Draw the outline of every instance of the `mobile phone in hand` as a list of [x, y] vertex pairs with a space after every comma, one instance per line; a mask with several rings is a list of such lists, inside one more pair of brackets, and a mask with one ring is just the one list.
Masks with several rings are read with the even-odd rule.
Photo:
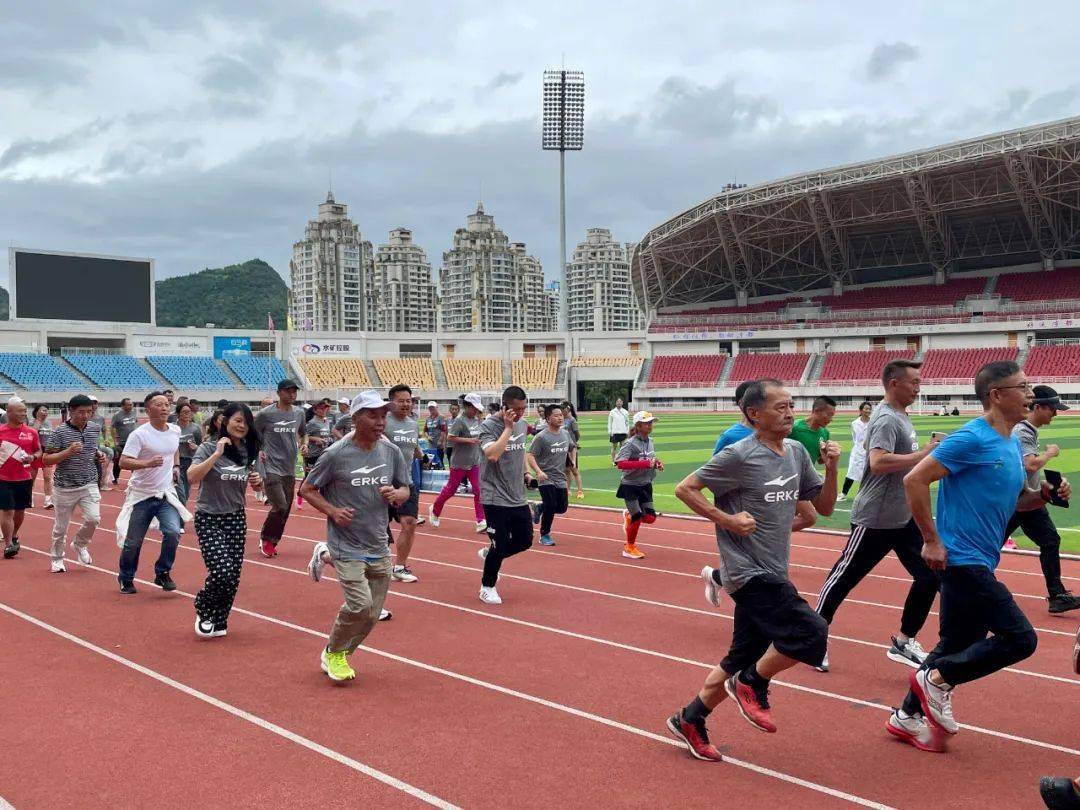
[[1053, 470], [1045, 469], [1043, 471], [1046, 481], [1051, 485], [1052, 491], [1050, 503], [1053, 505], [1065, 508], [1069, 508], [1069, 501], [1058, 496], [1058, 490], [1062, 482], [1062, 474]]

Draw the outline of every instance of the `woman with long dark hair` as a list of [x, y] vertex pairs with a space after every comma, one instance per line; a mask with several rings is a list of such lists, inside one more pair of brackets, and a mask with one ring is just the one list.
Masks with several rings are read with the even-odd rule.
[[194, 523], [199, 545], [208, 573], [204, 586], [195, 597], [195, 634], [204, 638], [226, 636], [228, 617], [239, 585], [246, 535], [245, 495], [248, 486], [257, 491], [261, 490], [262, 482], [254, 467], [261, 445], [251, 410], [245, 404], [233, 402], [224, 409], [221, 437], [200, 444], [187, 471], [190, 482], [201, 482], [195, 510]]
[[215, 439], [220, 438], [220, 433], [223, 424], [224, 410], [219, 408], [214, 411], [209, 420], [205, 421], [203, 425], [204, 439]]
[[[47, 439], [55, 429], [49, 422], [49, 408], [43, 404], [35, 405], [32, 411], [32, 420], [29, 426], [38, 432], [41, 446], [45, 448]], [[52, 498], [53, 492], [53, 476], [54, 466], [44, 466], [41, 459], [37, 459], [32, 466], [31, 475], [35, 485], [39, 469], [43, 478], [44, 500], [44, 509], [54, 509]]]
[[180, 428], [181, 433], [178, 452], [179, 466], [176, 488], [177, 498], [186, 505], [190, 492], [190, 483], [187, 472], [192, 462], [194, 454], [202, 442], [203, 438], [201, 427], [193, 420], [194, 410], [189, 401], [185, 401], [176, 407], [177, 424]]

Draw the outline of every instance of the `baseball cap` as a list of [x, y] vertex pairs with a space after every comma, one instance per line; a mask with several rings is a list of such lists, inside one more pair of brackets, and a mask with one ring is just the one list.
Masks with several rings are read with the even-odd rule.
[[368, 409], [384, 409], [388, 407], [388, 403], [376, 390], [367, 390], [358, 394], [351, 402], [349, 412], [351, 416], [361, 410]]
[[99, 401], [97, 397], [93, 395], [90, 395], [89, 398], [91, 402], [97, 402]]
[[464, 402], [477, 408], [482, 410], [484, 406], [480, 395], [476, 393], [469, 393], [464, 396]]
[[1049, 386], [1043, 385], [1037, 385], [1033, 387], [1034, 400], [1034, 404], [1049, 407], [1056, 411], [1060, 411], [1069, 410], [1069, 406], [1062, 402], [1056, 390]]
[[435, 401], [429, 401], [427, 405], [427, 408], [434, 408], [438, 409], [438, 403]]
[[277, 390], [280, 391], [290, 389], [298, 390], [299, 386], [297, 382], [290, 378], [285, 378], [278, 383]]
[[347, 406], [351, 404], [351, 400], [347, 397], [342, 397], [337, 400], [338, 404], [339, 403]]
[[634, 424], [643, 423], [650, 423], [658, 419], [648, 411], [639, 411], [634, 414], [633, 419]]

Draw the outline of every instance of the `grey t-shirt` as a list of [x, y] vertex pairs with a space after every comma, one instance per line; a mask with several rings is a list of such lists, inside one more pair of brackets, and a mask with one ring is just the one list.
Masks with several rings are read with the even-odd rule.
[[876, 448], [892, 454], [911, 454], [919, 449], [915, 430], [908, 415], [893, 408], [884, 400], [875, 406], [866, 429], [865, 451], [867, 456], [866, 467], [852, 509], [850, 520], [852, 524], [878, 529], [890, 529], [904, 527], [912, 518], [902, 480], [906, 473], [902, 471], [875, 475], [870, 471], [869, 453]]
[[138, 426], [138, 419], [134, 411], [126, 413], [121, 409], [113, 414], [111, 418], [111, 424], [117, 446], [122, 446], [126, 441], [131, 432]]
[[331, 520], [327, 519], [327, 541], [331, 557], [335, 560], [361, 560], [387, 557], [389, 553], [387, 532], [388, 506], [378, 491], [383, 486], [400, 487], [410, 485], [409, 469], [399, 451], [387, 440], [381, 438], [370, 451], [362, 449], [352, 440], [341, 440], [325, 451], [308, 474], [307, 483], [315, 487], [332, 506], [353, 508], [354, 514], [348, 526], [339, 526]]
[[404, 419], [400, 419], [388, 412], [386, 416], [386, 425], [383, 434], [399, 449], [406, 464], [410, 469], [415, 455], [415, 450], [419, 442], [419, 434], [418, 423], [414, 417], [407, 415]]
[[353, 423], [352, 416], [348, 413], [338, 413], [334, 423], [334, 428], [343, 435], [353, 429]]
[[[580, 441], [580, 430], [577, 419], [573, 416], [567, 416], [564, 420], [563, 430], [566, 430], [576, 444]], [[538, 427], [543, 428], [546, 426], [542, 424]]]
[[[223, 454], [201, 481], [196, 504], [196, 511], [217, 515], [233, 513], [244, 510], [248, 476], [254, 465], [254, 458], [249, 463], [237, 464]], [[198, 464], [210, 458], [216, 450], [216, 441], [202, 442], [195, 452], [192, 463]]]
[[[527, 423], [521, 419], [514, 424], [504, 452], [496, 462], [490, 462], [482, 452], [480, 462], [481, 502], [485, 505], [513, 507], [526, 505], [524, 476], [527, 430]], [[497, 441], [505, 428], [502, 417], [490, 416], [481, 423], [479, 435], [481, 451]]]
[[574, 440], [565, 429], [560, 429], [558, 433], [553, 433], [550, 429], [546, 429], [536, 435], [528, 451], [535, 457], [538, 466], [548, 477], [546, 484], [561, 489], [567, 489], [566, 466], [567, 454], [575, 445]]
[[97, 425], [99, 429], [99, 444], [104, 446], [105, 440], [105, 429], [106, 419], [104, 415], [99, 412], [91, 416], [88, 421]]
[[[308, 439], [308, 449], [306, 457], [310, 459], [318, 458], [333, 441], [331, 433], [333, 426], [328, 418], [314, 417], [307, 422], [306, 429], [306, 435]], [[313, 441], [318, 438], [321, 442]]]
[[[646, 438], [636, 435], [622, 445], [617, 454], [616, 461], [632, 461], [655, 458], [655, 451], [651, 437]], [[621, 483], [634, 486], [644, 486], [652, 483], [656, 476], [655, 466], [650, 468], [626, 470], [622, 471]]]
[[[449, 462], [451, 469], [470, 469], [480, 464], [480, 449], [478, 444], [463, 444], [449, 441], [446, 446], [454, 448]], [[452, 424], [447, 435], [457, 437], [479, 439], [481, 421], [478, 417], [470, 419], [464, 415], [459, 415]]]
[[[1026, 460], [1029, 455], [1039, 455], [1039, 448], [1038, 431], [1029, 421], [1023, 420], [1014, 426], [1012, 433], [1020, 442], [1021, 456]], [[1041, 471], [1036, 471], [1027, 475], [1026, 488], [1037, 490], [1041, 487]]]
[[263, 449], [266, 458], [265, 469], [267, 473], [282, 476], [294, 476], [300, 436], [306, 433], [305, 414], [302, 408], [294, 405], [289, 411], [280, 410], [275, 402], [258, 411], [255, 416], [255, 424], [263, 443]]
[[729, 514], [746, 511], [755, 518], [756, 530], [747, 537], [734, 535], [716, 526], [716, 537], [724, 568], [723, 583], [728, 592], [734, 593], [754, 577], [769, 576], [787, 579], [790, 553], [791, 529], [798, 501], [813, 499], [823, 487], [823, 481], [804, 446], [792, 439], [785, 439], [783, 456], [762, 444], [756, 436], [751, 436], [723, 449], [697, 471], [696, 475], [713, 493], [717, 508]]
[[[192, 458], [198, 447], [202, 443], [203, 435], [200, 426], [193, 422], [189, 422], [186, 426], [179, 425], [181, 433], [178, 453], [180, 458]], [[196, 446], [196, 450], [192, 450], [188, 443], [189, 439], [194, 442]]]

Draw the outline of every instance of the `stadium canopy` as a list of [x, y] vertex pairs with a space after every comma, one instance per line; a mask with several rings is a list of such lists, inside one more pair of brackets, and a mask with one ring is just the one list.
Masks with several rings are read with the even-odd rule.
[[727, 300], [835, 289], [847, 285], [931, 275], [943, 278], [952, 271], [1043, 261], [1080, 258], [1080, 116], [890, 157], [811, 173], [722, 193], [652, 229], [638, 244], [632, 261], [634, 290], [645, 312]]

